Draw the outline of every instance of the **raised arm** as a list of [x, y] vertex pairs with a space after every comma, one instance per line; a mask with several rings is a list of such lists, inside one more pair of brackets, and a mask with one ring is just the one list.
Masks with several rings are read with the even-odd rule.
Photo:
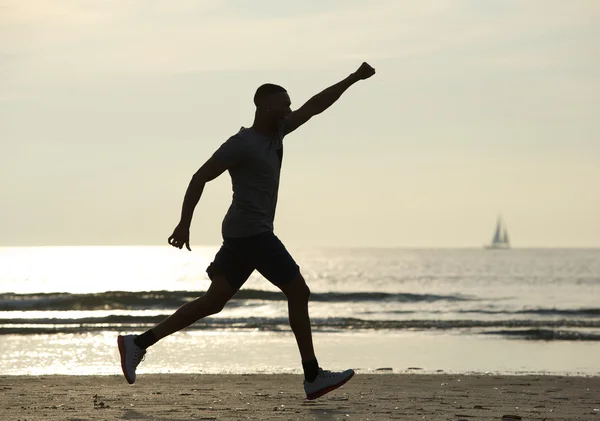
[[361, 80], [369, 78], [375, 74], [375, 69], [365, 62], [356, 71], [341, 81], [327, 88], [314, 96], [298, 109], [294, 111], [286, 118], [285, 127], [286, 134], [293, 131], [306, 122], [315, 115], [320, 114], [336, 102], [347, 89], [355, 83]]

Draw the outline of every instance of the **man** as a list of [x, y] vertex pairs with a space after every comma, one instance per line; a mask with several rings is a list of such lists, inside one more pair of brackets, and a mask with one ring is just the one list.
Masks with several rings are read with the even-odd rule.
[[259, 87], [254, 97], [256, 108], [255, 117], [252, 127], [244, 128], [227, 140], [193, 176], [185, 195], [180, 222], [168, 240], [169, 244], [180, 249], [184, 246], [190, 251], [189, 232], [194, 210], [206, 184], [228, 170], [232, 180], [233, 201], [222, 223], [223, 244], [206, 271], [212, 283], [204, 295], [180, 307], [177, 311], [155, 327], [140, 335], [118, 336], [118, 342], [123, 372], [129, 384], [135, 383], [137, 367], [149, 347], [161, 339], [182, 329], [207, 316], [218, 313], [240, 288], [255, 269], [280, 289], [288, 299], [289, 321], [300, 351], [305, 378], [304, 387], [308, 399], [315, 399], [343, 385], [354, 375], [354, 371], [330, 372], [320, 368], [314, 353], [308, 307], [310, 291], [296, 263], [279, 239], [272, 233], [283, 153], [283, 138], [313, 117], [330, 107], [352, 84], [375, 75], [375, 70], [364, 62], [356, 72], [313, 97], [297, 110], [292, 113], [290, 98], [285, 89], [277, 85], [266, 84]]

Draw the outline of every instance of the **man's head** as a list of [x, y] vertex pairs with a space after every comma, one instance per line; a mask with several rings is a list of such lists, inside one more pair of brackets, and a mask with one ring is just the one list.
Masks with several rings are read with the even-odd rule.
[[290, 108], [291, 104], [290, 98], [286, 90], [282, 87], [278, 85], [268, 83], [260, 86], [257, 90], [254, 96], [254, 103], [257, 108], [257, 115], [259, 115], [268, 122], [273, 124], [277, 124], [284, 118], [288, 116], [291, 112]]

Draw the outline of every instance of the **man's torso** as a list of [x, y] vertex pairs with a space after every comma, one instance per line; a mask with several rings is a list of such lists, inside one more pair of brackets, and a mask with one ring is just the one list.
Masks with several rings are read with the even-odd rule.
[[251, 128], [243, 128], [225, 143], [232, 142], [233, 147], [239, 149], [241, 160], [229, 170], [232, 182], [233, 196], [231, 205], [223, 221], [222, 228], [223, 237], [237, 238], [250, 236], [264, 232], [273, 231], [273, 224], [277, 202], [280, 174], [283, 152], [283, 135], [280, 134], [271, 138], [258, 133]]

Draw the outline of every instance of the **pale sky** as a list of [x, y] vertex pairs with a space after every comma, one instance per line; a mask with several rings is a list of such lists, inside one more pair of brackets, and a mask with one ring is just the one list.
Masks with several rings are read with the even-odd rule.
[[[253, 120], [252, 94], [261, 83], [272, 82], [286, 86], [295, 108], [321, 90], [347, 76], [365, 60], [377, 69], [377, 76], [355, 85], [332, 107], [287, 138], [275, 232], [288, 246], [479, 247], [491, 240], [498, 213], [504, 216], [514, 247], [600, 247], [600, 1], [528, 0], [381, 1], [327, 0], [282, 1], [56, 0], [0, 0], [0, 245], [163, 245], [179, 220], [182, 199], [191, 176], [223, 141]], [[196, 211], [192, 229], [192, 245], [220, 245], [220, 225], [232, 197], [229, 176], [225, 174], [208, 185]]]

